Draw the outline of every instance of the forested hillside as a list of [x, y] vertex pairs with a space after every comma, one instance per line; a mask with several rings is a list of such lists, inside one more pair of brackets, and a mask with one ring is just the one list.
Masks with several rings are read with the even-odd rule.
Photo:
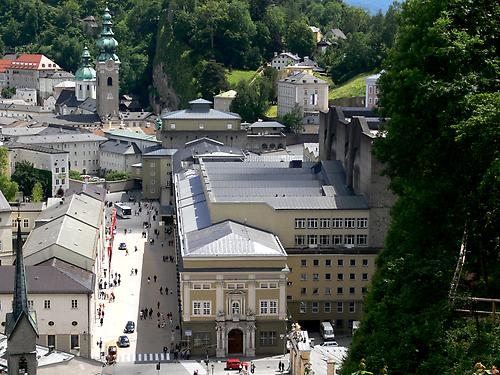
[[[500, 13], [498, 2], [458, 0], [440, 1], [410, 0], [404, 5], [396, 44], [384, 65], [386, 72], [381, 79], [381, 98], [382, 114], [390, 118], [385, 136], [376, 142], [376, 154], [385, 163], [392, 188], [399, 198], [392, 212], [392, 223], [364, 309], [365, 316], [354, 338], [349, 357], [343, 369], [342, 375], [351, 375], [364, 357], [367, 368], [378, 375], [387, 364], [389, 374], [447, 374], [460, 375], [486, 373], [473, 371], [475, 363], [480, 362], [489, 369], [500, 364], [500, 323], [492, 317], [492, 303], [476, 304], [466, 297], [500, 298], [500, 288], [500, 95], [498, 91], [499, 63], [497, 38]], [[455, 294], [449, 295], [462, 241], [465, 246], [465, 261]]]
[[[314, 56], [315, 43], [308, 26], [313, 25], [321, 28], [324, 32], [332, 28], [341, 28], [348, 38], [329, 49], [326, 55], [318, 59], [331, 75], [335, 84], [341, 83], [358, 74], [378, 68], [393, 40], [397, 7], [391, 7], [385, 16], [381, 13], [371, 16], [367, 11], [345, 4], [339, 0], [208, 0], [204, 1], [184, 0], [112, 0], [107, 3], [113, 16], [115, 38], [119, 41], [118, 52], [121, 62], [121, 92], [139, 94], [145, 106], [151, 99], [162, 107], [176, 108], [207, 90], [200, 86], [198, 73], [208, 60], [220, 63], [227, 69], [256, 69], [271, 58], [274, 52], [288, 50], [301, 56]], [[53, 59], [64, 69], [74, 72], [80, 63], [80, 55], [85, 44], [96, 55], [95, 42], [101, 29], [100, 18], [105, 6], [105, 0], [2, 0], [0, 4], [0, 52], [42, 53]], [[89, 16], [95, 17], [98, 27], [91, 29], [85, 19]]]

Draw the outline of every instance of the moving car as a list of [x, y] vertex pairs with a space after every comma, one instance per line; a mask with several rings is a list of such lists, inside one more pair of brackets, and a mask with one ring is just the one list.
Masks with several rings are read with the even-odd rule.
[[117, 344], [118, 347], [128, 347], [130, 346], [130, 342], [128, 337], [124, 335], [118, 337]]
[[240, 359], [231, 358], [226, 361], [226, 370], [240, 370], [242, 364], [240, 360]]
[[134, 333], [135, 329], [135, 323], [132, 321], [128, 321], [125, 326], [124, 331], [124, 333]]
[[124, 243], [120, 243], [118, 249], [121, 250], [127, 250], [127, 246], [126, 243], [122, 242]]

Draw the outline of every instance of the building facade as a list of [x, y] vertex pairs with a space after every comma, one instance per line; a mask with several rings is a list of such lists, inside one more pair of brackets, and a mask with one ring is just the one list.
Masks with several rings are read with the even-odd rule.
[[92, 67], [90, 62], [91, 58], [90, 54], [87, 48], [85, 46], [82, 56], [82, 64], [80, 68], [76, 71], [75, 76], [75, 93], [77, 101], [83, 101], [87, 99], [87, 98], [96, 99], [96, 71]]
[[10, 258], [12, 255], [12, 234], [11, 223], [10, 219], [12, 210], [10, 205], [5, 198], [4, 194], [0, 190], [0, 266], [3, 264], [9, 264]]
[[103, 175], [111, 171], [132, 172], [132, 166], [142, 161], [142, 153], [138, 146], [133, 142], [129, 142], [117, 140], [108, 140], [100, 145], [99, 153], [100, 167], [100, 174]]
[[274, 56], [271, 62], [271, 66], [276, 69], [278, 70], [282, 70], [286, 66], [295, 64], [299, 62], [300, 62], [300, 57], [289, 52], [284, 51], [279, 54], [275, 51]]
[[97, 174], [99, 170], [99, 147], [101, 143], [107, 141], [106, 138], [90, 133], [84, 133], [74, 132], [72, 133], [67, 133], [27, 136], [21, 136], [17, 138], [17, 142], [32, 145], [42, 146], [61, 151], [69, 152], [68, 159], [68, 166], [69, 170], [74, 170], [84, 174]]
[[287, 315], [286, 304], [286, 253], [275, 235], [230, 221], [226, 221], [206, 228], [186, 233], [180, 227], [180, 234], [182, 239], [181, 254], [182, 259], [181, 284], [182, 318], [184, 333], [188, 330], [192, 335], [192, 351], [195, 355], [208, 353], [220, 357], [239, 355], [252, 357], [261, 354], [277, 353], [283, 351], [283, 337], [286, 330]]
[[365, 80], [365, 106], [368, 108], [373, 108], [378, 106], [379, 94], [379, 88], [377, 84], [381, 74], [369, 75]]
[[9, 151], [8, 154], [11, 174], [15, 172], [16, 164], [24, 161], [32, 164], [37, 169], [49, 171], [52, 177], [51, 186], [52, 184], [52, 197], [64, 195], [64, 193], [69, 187], [69, 152], [42, 146], [30, 144], [15, 143], [7, 146]]
[[230, 108], [231, 104], [235, 97], [236, 97], [237, 93], [235, 90], [231, 90], [224, 92], [214, 96], [214, 109], [219, 111], [230, 112]]

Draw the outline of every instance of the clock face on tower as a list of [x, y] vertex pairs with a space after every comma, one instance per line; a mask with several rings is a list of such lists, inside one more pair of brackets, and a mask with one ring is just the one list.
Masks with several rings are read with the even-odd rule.
[[107, 70], [113, 70], [114, 68], [114, 64], [113, 60], [109, 59], [108, 62], [107, 60], [105, 66]]

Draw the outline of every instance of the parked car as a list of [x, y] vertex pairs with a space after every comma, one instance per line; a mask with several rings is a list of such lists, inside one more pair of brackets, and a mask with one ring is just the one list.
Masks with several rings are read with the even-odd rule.
[[135, 323], [132, 321], [128, 321], [125, 326], [124, 331], [124, 333], [134, 333], [135, 329]]
[[231, 358], [226, 361], [226, 370], [240, 370], [242, 364], [240, 360], [241, 359]]
[[124, 243], [120, 243], [118, 249], [121, 250], [127, 250], [127, 246], [126, 243], [122, 242]]
[[117, 344], [118, 347], [128, 347], [130, 346], [130, 342], [128, 337], [124, 335], [118, 337]]
[[331, 341], [326, 341], [322, 344], [320, 345], [323, 347], [337, 347], [340, 345], [334, 340], [329, 340]]

